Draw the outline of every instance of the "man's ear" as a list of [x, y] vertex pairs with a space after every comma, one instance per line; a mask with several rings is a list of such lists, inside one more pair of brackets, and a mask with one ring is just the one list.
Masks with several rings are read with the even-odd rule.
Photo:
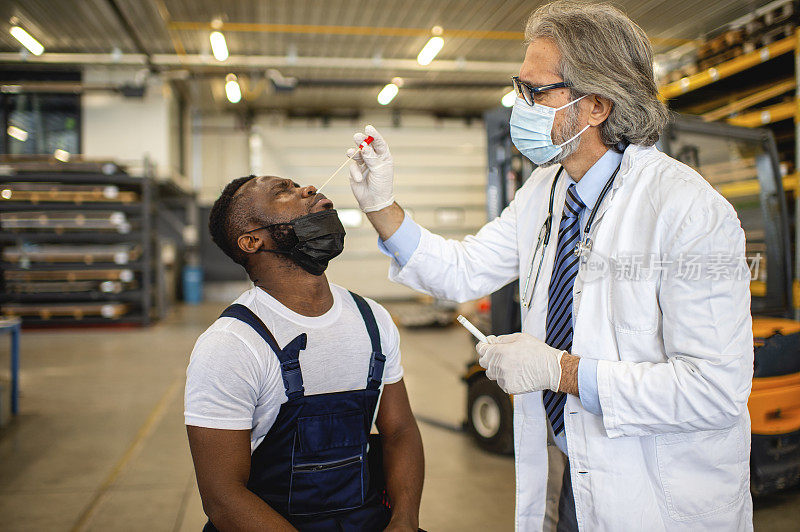
[[590, 110], [588, 120], [588, 125], [595, 127], [603, 123], [608, 117], [613, 107], [613, 103], [608, 99], [599, 95], [592, 94], [586, 97], [586, 99], [590, 106]]
[[263, 244], [263, 240], [259, 238], [251, 233], [247, 233], [242, 235], [237, 239], [237, 243], [240, 249], [246, 253], [251, 254], [256, 252]]

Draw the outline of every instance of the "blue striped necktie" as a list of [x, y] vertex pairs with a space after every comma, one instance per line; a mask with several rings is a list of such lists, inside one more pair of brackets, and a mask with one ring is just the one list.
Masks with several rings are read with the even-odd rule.
[[[573, 329], [572, 310], [574, 282], [579, 268], [579, 258], [573, 253], [579, 241], [580, 231], [579, 217], [585, 206], [576, 192], [576, 184], [571, 184], [568, 189], [558, 231], [558, 243], [548, 293], [548, 306], [545, 342], [553, 348], [569, 351], [572, 347]], [[566, 394], [546, 389], [543, 394], [543, 403], [554, 434], [558, 435], [563, 430], [564, 424], [563, 412], [566, 401]]]

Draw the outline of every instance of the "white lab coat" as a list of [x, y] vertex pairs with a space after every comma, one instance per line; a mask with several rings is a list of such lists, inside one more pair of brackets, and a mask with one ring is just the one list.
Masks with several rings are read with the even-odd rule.
[[[602, 418], [583, 409], [579, 398], [569, 395], [565, 408], [565, 424], [578, 525], [583, 531], [752, 530], [752, 503], [749, 491], [750, 422], [747, 407], [753, 369], [749, 276], [726, 280], [683, 280], [663, 274], [649, 280], [627, 281], [582, 270], [574, 286], [574, 335], [572, 352], [578, 356], [598, 359], [597, 376]], [[667, 259], [709, 254], [745, 255], [745, 236], [734, 209], [697, 172], [653, 148], [631, 145], [626, 149], [617, 179], [599, 208], [594, 227], [593, 257], [654, 254]], [[510, 205], [496, 219], [462, 241], [446, 240], [423, 229], [419, 246], [402, 269], [392, 262], [390, 278], [420, 291], [449, 300], [468, 301], [491, 293], [513, 280], [526, 278], [539, 229], [546, 217], [550, 187], [557, 168], [536, 169]], [[545, 510], [547, 470], [547, 424], [540, 391], [514, 397], [514, 434], [517, 482], [516, 529], [524, 531], [542, 530]], [[564, 172], [555, 195], [553, 233], [530, 310], [522, 309], [522, 331], [541, 339], [545, 337], [548, 286], [556, 248], [557, 232], [568, 181]]]

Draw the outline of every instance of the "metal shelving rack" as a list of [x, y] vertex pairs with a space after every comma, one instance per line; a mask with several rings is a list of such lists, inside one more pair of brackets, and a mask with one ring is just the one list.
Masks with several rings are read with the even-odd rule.
[[[0, 315], [21, 315], [25, 326], [93, 325], [98, 324], [131, 324], [146, 325], [151, 322], [154, 302], [154, 180], [147, 175], [140, 177], [129, 175], [115, 164], [78, 165], [77, 171], [71, 171], [69, 162], [59, 166], [11, 163], [0, 165], [0, 213], [38, 212], [46, 217], [49, 213], [61, 212], [78, 217], [106, 211], [124, 214], [130, 230], [121, 232], [94, 230], [56, 230], [46, 224], [41, 228], [17, 231], [0, 223], [0, 252], [13, 247], [19, 250], [35, 250], [42, 245], [65, 246], [108, 246], [126, 244], [137, 253], [117, 261], [95, 262], [89, 254], [85, 260], [67, 262], [19, 260], [0, 262]], [[136, 194], [136, 201], [127, 202], [111, 201], [14, 201], [12, 187], [19, 184], [45, 184], [61, 187], [80, 185], [102, 186]], [[65, 275], [55, 281], [66, 291], [47, 288], [45, 292], [10, 290], [10, 277], [34, 275]], [[119, 289], [102, 291], [102, 271], [125, 272]], [[78, 290], [82, 285], [72, 285], [80, 276], [93, 277], [89, 290]]]
[[[768, 127], [783, 120], [794, 119], [794, 171], [783, 177], [783, 188], [787, 195], [787, 201], [794, 203], [794, 261], [793, 302], [795, 318], [800, 320], [800, 93], [797, 89], [800, 85], [800, 28], [795, 34], [692, 75], [667, 84], [660, 88], [660, 97], [670, 103], [670, 107], [681, 109], [681, 100], [690, 95], [695, 101], [702, 98], [703, 90], [712, 88], [723, 80], [742, 79], [744, 85], [751, 84], [756, 80], [744, 78], [755, 69], [786, 54], [793, 54], [794, 79], [773, 83], [716, 109], [700, 114], [705, 121], [723, 120], [733, 125], [748, 127]], [[792, 91], [796, 94], [788, 101], [768, 103]], [[759, 182], [738, 183], [737, 186], [759, 190]], [[764, 102], [768, 105], [758, 106]]]
[[[162, 242], [166, 241], [176, 244], [176, 256], [173, 273], [177, 275], [185, 264], [199, 258], [199, 233], [198, 229], [199, 219], [199, 213], [196, 193], [185, 188], [172, 181], [157, 181], [155, 188], [155, 201], [157, 205], [157, 211], [155, 231], [158, 236], [159, 243], [156, 247], [160, 249]], [[170, 286], [167, 280], [168, 274], [166, 266], [162, 260], [161, 253], [155, 253], [155, 266], [156, 306], [158, 318], [164, 318], [168, 312], [171, 299], [169, 292]], [[177, 291], [179, 285], [174, 287]]]

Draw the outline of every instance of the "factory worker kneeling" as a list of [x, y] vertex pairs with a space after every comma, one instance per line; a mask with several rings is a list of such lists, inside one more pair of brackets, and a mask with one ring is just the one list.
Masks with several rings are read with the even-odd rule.
[[485, 296], [518, 279], [522, 332], [479, 343], [480, 362], [507, 393], [514, 394], [514, 436], [517, 474], [516, 529], [527, 531], [545, 528], [549, 439], [569, 458], [559, 497], [558, 530], [620, 531], [703, 530], [752, 530], [752, 503], [749, 491], [750, 426], [747, 403], [754, 368], [748, 269], [744, 265], [745, 237], [734, 209], [696, 172], [653, 147], [667, 122], [668, 111], [658, 98], [650, 44], [644, 32], [622, 13], [611, 6], [557, 2], [537, 9], [526, 26], [527, 52], [515, 83], [518, 94], [510, 120], [511, 138], [520, 152], [539, 165], [500, 216], [463, 241], [447, 240], [416, 225], [393, 200], [393, 160], [385, 141], [372, 126], [366, 129], [375, 142], [354, 157], [350, 187], [380, 236], [383, 249], [391, 256], [390, 279], [436, 297], [463, 302]]
[[[245, 268], [255, 287], [243, 293], [196, 341], [187, 372], [185, 422], [204, 510], [210, 519], [204, 530], [416, 531], [424, 472], [422, 444], [403, 381], [398, 332], [385, 308], [328, 282], [324, 273], [329, 261], [342, 252], [345, 232], [331, 201], [311, 186], [301, 187], [287, 178], [249, 176], [228, 183], [211, 210], [209, 227], [213, 240], [230, 258]], [[374, 422], [383, 445], [369, 435]]]

